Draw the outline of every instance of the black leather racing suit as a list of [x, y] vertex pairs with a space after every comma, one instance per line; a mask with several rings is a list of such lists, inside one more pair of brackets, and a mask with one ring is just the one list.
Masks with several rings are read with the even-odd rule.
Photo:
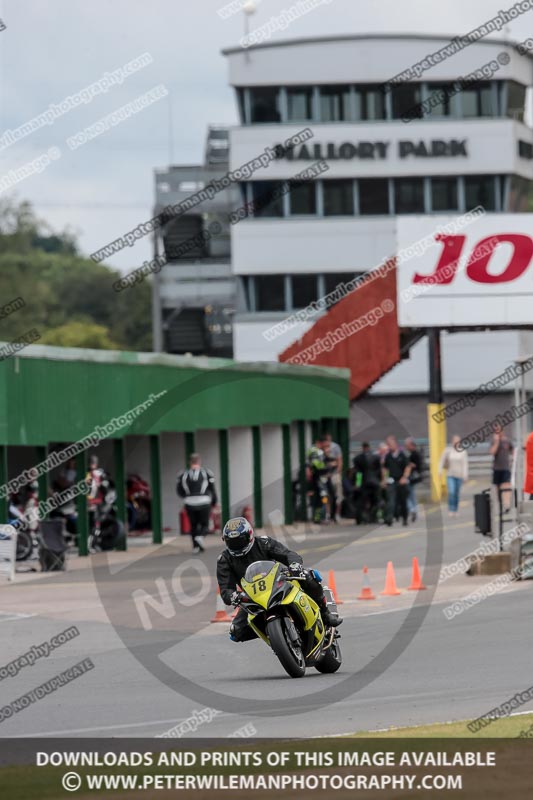
[[[226, 604], [230, 605], [232, 595], [240, 581], [244, 577], [247, 567], [255, 561], [268, 560], [273, 560], [288, 566], [293, 563], [303, 564], [303, 558], [297, 553], [290, 550], [282, 543], [268, 536], [255, 537], [254, 543], [250, 551], [243, 556], [238, 557], [231, 555], [226, 549], [217, 559], [217, 578], [222, 599]], [[249, 640], [257, 637], [256, 633], [247, 625], [247, 614], [244, 609], [240, 609], [231, 626], [230, 632], [232, 639], [240, 642]], [[322, 608], [325, 604], [325, 598], [321, 583], [309, 572], [309, 579], [305, 581], [304, 591]]]

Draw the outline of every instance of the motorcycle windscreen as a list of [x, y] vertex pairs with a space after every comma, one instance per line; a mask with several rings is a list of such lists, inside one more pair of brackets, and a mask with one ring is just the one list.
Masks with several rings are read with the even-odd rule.
[[274, 585], [278, 571], [281, 565], [273, 561], [258, 561], [251, 564], [247, 569], [244, 577], [241, 582], [241, 587], [253, 601], [263, 608], [267, 608], [268, 604]]

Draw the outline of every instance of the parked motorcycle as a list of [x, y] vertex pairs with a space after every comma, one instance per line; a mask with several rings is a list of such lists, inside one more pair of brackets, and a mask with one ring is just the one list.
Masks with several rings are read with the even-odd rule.
[[[248, 623], [261, 639], [272, 648], [286, 672], [293, 678], [304, 676], [307, 666], [312, 666], [322, 673], [335, 673], [343, 662], [339, 643], [340, 635], [336, 628], [325, 626], [318, 605], [304, 590], [307, 574], [304, 568], [297, 576], [280, 563], [273, 561], [256, 561], [249, 566], [241, 583], [242, 595], [241, 606], [248, 614]], [[331, 590], [324, 586], [328, 607], [336, 612], [336, 605]]]
[[95, 506], [90, 512], [90, 530], [88, 540], [88, 547], [90, 552], [107, 551], [114, 549], [122, 545], [126, 535], [123, 523], [117, 517], [116, 504], [117, 494], [115, 488], [109, 487], [106, 491], [101, 503]]
[[40, 524], [36, 512], [38, 508], [38, 486], [37, 482], [32, 482], [15, 494], [11, 496], [8, 508], [8, 522], [16, 528], [18, 532], [17, 540], [16, 561], [27, 560], [32, 554], [37, 545], [36, 533]]
[[151, 493], [149, 484], [143, 478], [137, 474], [129, 474], [127, 480], [126, 486], [127, 498], [128, 524], [130, 531], [135, 530], [149, 530], [151, 526]]

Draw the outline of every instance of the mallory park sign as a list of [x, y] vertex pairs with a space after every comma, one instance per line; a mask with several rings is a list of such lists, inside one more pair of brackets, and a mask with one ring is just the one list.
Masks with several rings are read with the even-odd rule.
[[[330, 161], [335, 160], [368, 159], [385, 159], [392, 154], [390, 141], [361, 141], [356, 143], [346, 142], [340, 144], [330, 143], [305, 144], [286, 147], [280, 144], [273, 146], [278, 159], [315, 161], [320, 160]], [[401, 140], [396, 143], [397, 155], [400, 159], [412, 157], [417, 158], [426, 158], [468, 156], [465, 139], [461, 140], [452, 139], [450, 140], [435, 140], [425, 141]]]

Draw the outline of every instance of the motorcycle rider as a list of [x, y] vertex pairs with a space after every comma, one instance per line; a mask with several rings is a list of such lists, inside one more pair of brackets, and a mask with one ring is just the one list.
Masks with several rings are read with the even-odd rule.
[[[227, 521], [221, 535], [226, 548], [217, 558], [217, 579], [224, 604], [239, 606], [242, 594], [236, 587], [244, 576], [249, 565], [256, 561], [267, 560], [274, 560], [288, 567], [295, 576], [305, 572], [306, 579], [302, 581], [303, 590], [318, 604], [325, 624], [333, 627], [342, 624], [342, 618], [330, 611], [327, 606], [320, 575], [316, 570], [303, 570], [303, 558], [297, 553], [288, 549], [284, 544], [269, 536], [256, 537], [252, 525], [243, 517], [236, 517]], [[242, 642], [256, 638], [256, 633], [247, 625], [247, 613], [241, 607], [230, 628], [231, 641]]]
[[330, 476], [331, 472], [331, 467], [323, 447], [322, 439], [318, 438], [307, 454], [307, 468], [312, 490], [313, 523], [319, 524], [325, 520], [326, 504], [328, 498], [331, 503], [333, 492]]
[[208, 531], [211, 509], [217, 502], [217, 497], [213, 472], [203, 466], [199, 452], [190, 454], [189, 469], [178, 474], [176, 489], [178, 496], [184, 500], [185, 509], [189, 519], [193, 550], [195, 554], [204, 552], [204, 537]]

